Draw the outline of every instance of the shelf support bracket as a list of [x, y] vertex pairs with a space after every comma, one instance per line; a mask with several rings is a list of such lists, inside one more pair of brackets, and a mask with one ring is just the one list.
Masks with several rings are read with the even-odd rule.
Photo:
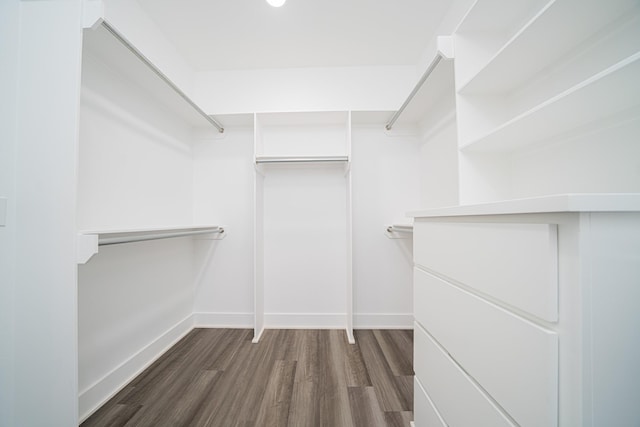
[[78, 234], [77, 238], [76, 251], [76, 260], [77, 264], [86, 264], [94, 255], [98, 253], [98, 234]]

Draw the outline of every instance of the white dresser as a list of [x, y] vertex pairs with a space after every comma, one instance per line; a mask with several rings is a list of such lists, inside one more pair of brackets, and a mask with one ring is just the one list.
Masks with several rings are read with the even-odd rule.
[[410, 213], [414, 218], [415, 407], [415, 426], [487, 426], [640, 426], [640, 246], [640, 195], [583, 195], [575, 194], [437, 209]]

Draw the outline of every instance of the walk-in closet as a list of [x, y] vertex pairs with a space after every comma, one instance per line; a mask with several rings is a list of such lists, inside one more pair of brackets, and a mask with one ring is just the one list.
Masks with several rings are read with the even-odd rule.
[[640, 291], [640, 4], [637, 0], [455, 0], [376, 2], [364, 0], [45, 0], [0, 2], [0, 363], [0, 426], [162, 426], [491, 427], [500, 426], [591, 427], [640, 425], [640, 337], [637, 332]]

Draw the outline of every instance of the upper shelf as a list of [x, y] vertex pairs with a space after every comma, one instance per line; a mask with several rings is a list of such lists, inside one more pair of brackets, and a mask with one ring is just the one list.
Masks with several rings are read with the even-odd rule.
[[506, 122], [479, 138], [461, 145], [462, 149], [481, 151], [509, 151], [524, 147], [541, 140], [609, 117], [622, 112], [632, 110], [640, 105], [640, 86], [637, 82], [640, 71], [640, 51], [601, 72]]
[[[458, 93], [463, 94], [489, 93], [493, 94], [508, 92], [519, 87], [525, 82], [533, 78], [543, 69], [562, 60], [566, 52], [570, 51], [595, 34], [602, 28], [617, 18], [623, 15], [634, 6], [635, 0], [617, 0], [603, 1], [553, 0], [542, 6], [540, 1], [514, 1], [513, 8], [520, 2], [520, 9], [536, 6], [540, 8], [536, 14], [498, 48], [493, 55], [479, 64], [476, 72], [469, 75], [458, 87]], [[567, 31], [567, 25], [571, 25], [571, 31]], [[466, 24], [473, 29], [473, 23]], [[462, 25], [459, 31], [466, 31]], [[525, 17], [532, 12], [528, 9]], [[473, 20], [471, 13], [468, 19]]]
[[272, 126], [276, 127], [285, 126], [308, 126], [312, 127], [317, 126], [336, 125], [345, 126], [349, 120], [349, 111], [315, 111], [313, 112], [276, 112], [256, 113], [256, 119], [259, 125], [268, 127]]
[[141, 87], [156, 101], [194, 127], [214, 126], [219, 132], [223, 132], [224, 128], [216, 119], [208, 115], [158, 68], [113, 27], [108, 22], [104, 21], [94, 29], [85, 29], [83, 36], [83, 57], [95, 58], [106, 66], [120, 74], [135, 85]]

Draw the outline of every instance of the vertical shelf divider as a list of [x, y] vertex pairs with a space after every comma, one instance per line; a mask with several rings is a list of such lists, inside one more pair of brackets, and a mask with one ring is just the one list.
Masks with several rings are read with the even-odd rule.
[[[264, 330], [264, 176], [258, 166], [254, 163], [254, 265], [254, 332], [253, 343], [258, 343]], [[258, 115], [254, 113], [254, 158], [258, 151], [258, 146], [261, 136]]]
[[353, 310], [353, 242], [352, 236], [353, 232], [352, 191], [351, 162], [352, 150], [352, 114], [349, 110], [347, 121], [347, 153], [349, 160], [346, 166], [346, 239], [347, 257], [346, 264], [347, 268], [346, 289], [346, 332], [349, 344], [355, 344], [353, 328], [353, 319], [354, 315]]

